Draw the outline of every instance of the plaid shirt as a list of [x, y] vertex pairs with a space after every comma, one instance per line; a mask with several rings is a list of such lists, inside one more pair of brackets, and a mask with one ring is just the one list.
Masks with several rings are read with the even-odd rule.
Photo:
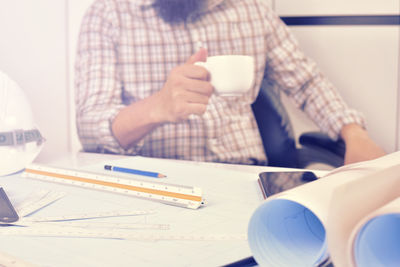
[[[265, 162], [266, 158], [257, 126], [250, 105], [256, 98], [266, 69], [266, 77], [282, 90], [317, 123], [320, 128], [335, 139], [343, 125], [354, 122], [363, 125], [362, 117], [355, 111], [348, 108], [329, 81], [325, 79], [312, 61], [304, 56], [294, 38], [280, 19], [263, 0], [210, 0], [201, 18], [195, 22], [184, 25], [169, 25], [159, 18], [151, 6], [153, 0], [96, 0], [88, 10], [83, 20], [79, 40], [76, 65], [76, 101], [78, 134], [85, 151], [104, 152], [201, 161], [213, 161], [237, 163], [251, 163], [253, 158], [260, 162]], [[211, 96], [205, 115], [192, 117], [180, 123], [166, 123], [149, 133], [134, 146], [125, 150], [118, 143], [111, 130], [111, 123], [121, 109], [133, 102], [141, 100], [153, 94], [162, 88], [171, 69], [183, 63], [198, 50], [199, 46], [206, 47], [209, 55], [238, 54], [250, 55], [254, 57], [256, 66], [255, 82], [252, 88], [242, 96], [230, 97]]]

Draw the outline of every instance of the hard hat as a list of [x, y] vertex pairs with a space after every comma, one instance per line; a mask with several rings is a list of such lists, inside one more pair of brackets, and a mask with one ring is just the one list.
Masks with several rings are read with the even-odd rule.
[[32, 162], [39, 153], [43, 145], [44, 138], [40, 134], [39, 130], [35, 127], [32, 110], [28, 100], [25, 94], [19, 86], [5, 74], [0, 71], [0, 176], [8, 175], [24, 169], [26, 165]]

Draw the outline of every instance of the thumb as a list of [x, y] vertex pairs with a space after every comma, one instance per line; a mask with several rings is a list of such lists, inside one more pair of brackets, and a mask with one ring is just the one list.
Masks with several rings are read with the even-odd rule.
[[201, 61], [205, 62], [208, 54], [207, 50], [204, 48], [200, 48], [199, 50], [188, 59], [186, 63], [189, 64], [194, 64], [196, 62]]

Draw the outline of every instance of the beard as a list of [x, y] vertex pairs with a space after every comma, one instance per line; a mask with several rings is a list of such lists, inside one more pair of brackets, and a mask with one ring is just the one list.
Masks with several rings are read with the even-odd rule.
[[155, 0], [152, 6], [156, 11], [159, 17], [161, 17], [166, 23], [171, 24], [175, 24], [193, 22], [200, 18], [200, 14], [208, 0]]

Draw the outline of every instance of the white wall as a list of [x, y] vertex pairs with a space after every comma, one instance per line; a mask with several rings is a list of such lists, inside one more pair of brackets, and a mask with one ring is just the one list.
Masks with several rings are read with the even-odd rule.
[[395, 27], [382, 26], [378, 27], [364, 26], [360, 27], [332, 26], [306, 27], [293, 27], [293, 31], [298, 38], [305, 53], [316, 60], [319, 66], [338, 89], [345, 100], [349, 105], [361, 111], [365, 116], [368, 130], [372, 138], [382, 146], [386, 151], [391, 152], [396, 151], [396, 143], [398, 90], [399, 28]]
[[6, 73], [24, 89], [30, 100], [36, 121], [42, 133], [47, 140], [40, 157], [45, 157], [49, 158], [64, 153], [70, 149], [68, 117], [69, 117], [67, 68], [66, 55], [66, 17], [64, 0], [22, 0], [3, 3], [0, 9], [0, 69]]
[[[366, 118], [367, 126], [371, 137], [389, 153], [400, 149], [399, 144], [400, 137], [399, 128], [400, 117], [398, 112], [399, 106], [399, 62], [400, 26], [326, 26], [316, 25], [314, 26], [292, 26], [291, 30], [296, 36], [306, 54], [315, 60], [320, 68], [336, 86], [348, 104], [363, 112]], [[399, 15], [400, 1], [396, 0], [378, 1], [373, 0], [354, 0], [348, 1], [344, 0], [328, 1], [306, 0], [275, 0], [275, 6], [280, 16], [335, 15]], [[314, 130], [315, 126], [288, 103], [287, 102], [298, 136], [302, 131]]]
[[284, 16], [299, 15], [368, 15], [398, 14], [399, 6], [399, 0], [322, 0], [275, 0], [275, 6], [276, 10], [279, 14]]

